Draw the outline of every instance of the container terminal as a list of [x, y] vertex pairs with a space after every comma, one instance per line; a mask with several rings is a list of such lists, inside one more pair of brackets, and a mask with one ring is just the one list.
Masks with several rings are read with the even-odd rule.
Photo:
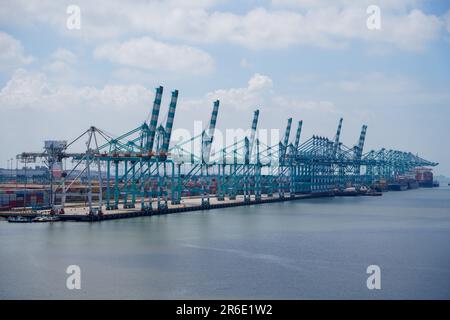
[[[2, 169], [0, 173], [0, 217], [10, 217], [12, 222], [21, 222], [44, 216], [51, 216], [53, 220], [93, 221], [218, 208], [328, 196], [380, 195], [385, 191], [397, 191], [434, 186], [432, 168], [439, 165], [410, 152], [382, 148], [364, 152], [367, 125], [363, 125], [354, 146], [346, 146], [340, 141], [343, 119], [339, 120], [334, 139], [315, 135], [301, 142], [303, 121], [297, 121], [295, 134], [291, 140], [293, 118], [289, 118], [281, 141], [272, 145], [267, 145], [257, 137], [259, 110], [254, 111], [248, 136], [218, 150], [212, 150], [215, 128], [219, 113], [219, 100], [214, 101], [209, 125], [198, 136], [173, 144], [171, 137], [178, 99], [178, 89], [172, 92], [165, 123], [159, 121], [163, 86], [157, 87], [149, 120], [128, 132], [115, 136], [92, 125], [72, 141], [46, 140], [42, 152], [24, 152], [16, 155], [16, 171], [13, 167], [13, 158], [9, 170]], [[86, 148], [83, 152], [73, 152], [74, 144], [84, 141]], [[189, 146], [197, 142], [200, 147], [198, 152], [191, 152]], [[40, 161], [46, 165], [30, 167]], [[19, 162], [23, 165], [22, 169], [17, 168]], [[71, 167], [64, 165], [69, 160]]]

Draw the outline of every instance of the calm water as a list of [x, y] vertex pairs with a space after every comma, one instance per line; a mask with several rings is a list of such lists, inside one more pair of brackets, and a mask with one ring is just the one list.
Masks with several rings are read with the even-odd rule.
[[[327, 299], [346, 298], [390, 298], [450, 298], [450, 188], [443, 187], [438, 189], [423, 189], [404, 192], [393, 192], [377, 197], [318, 199], [188, 213], [92, 223], [13, 224], [0, 220], [0, 298], [46, 298], [131, 298], [323, 298]], [[366, 286], [366, 267], [372, 264], [380, 265], [382, 290], [369, 291]], [[81, 267], [81, 290], [66, 290], [66, 267], [73, 264]]]

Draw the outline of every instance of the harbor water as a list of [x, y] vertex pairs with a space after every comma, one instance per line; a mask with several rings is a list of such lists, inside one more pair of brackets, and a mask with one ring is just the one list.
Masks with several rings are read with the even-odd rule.
[[[0, 220], [0, 299], [201, 299], [205, 298], [300, 299], [450, 299], [450, 187], [384, 193], [382, 197], [342, 197], [313, 199], [166, 215], [89, 223], [79, 222], [29, 223], [15, 224]], [[81, 290], [68, 290], [66, 268], [71, 265], [78, 265], [81, 271]], [[366, 271], [369, 265], [378, 265], [381, 271], [381, 290], [368, 290], [366, 283], [369, 276]]]

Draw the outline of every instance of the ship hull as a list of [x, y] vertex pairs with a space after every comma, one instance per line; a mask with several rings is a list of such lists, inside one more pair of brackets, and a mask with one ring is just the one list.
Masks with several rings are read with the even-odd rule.
[[406, 184], [389, 184], [388, 186], [388, 190], [393, 191], [404, 191], [408, 189], [408, 185]]

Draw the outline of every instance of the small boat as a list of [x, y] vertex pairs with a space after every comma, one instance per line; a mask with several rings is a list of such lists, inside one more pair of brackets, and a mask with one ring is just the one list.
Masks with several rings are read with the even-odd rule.
[[21, 216], [11, 216], [9, 217], [8, 218], [8, 222], [13, 223], [28, 223], [32, 221], [29, 218]]
[[354, 187], [349, 187], [347, 188], [346, 188], [342, 191], [335, 192], [335, 196], [356, 196], [360, 195], [360, 192]]
[[35, 217], [33, 220], [32, 218], [32, 222], [46, 222], [48, 221], [46, 217], [42, 216], [39, 216]]
[[60, 217], [52, 216], [37, 216], [31, 221], [36, 222], [52, 222], [61, 220], [58, 218]]

